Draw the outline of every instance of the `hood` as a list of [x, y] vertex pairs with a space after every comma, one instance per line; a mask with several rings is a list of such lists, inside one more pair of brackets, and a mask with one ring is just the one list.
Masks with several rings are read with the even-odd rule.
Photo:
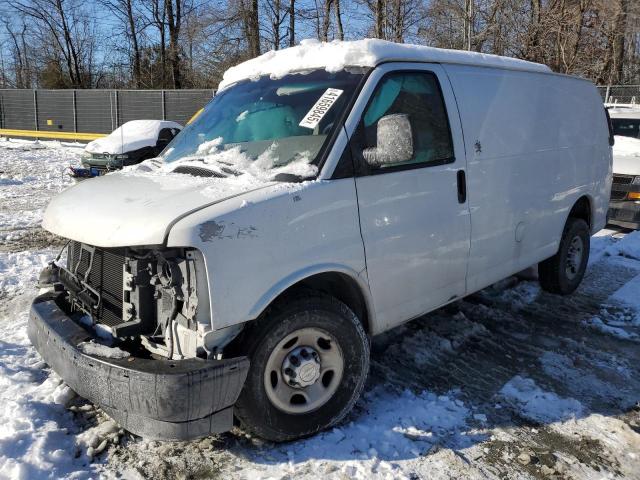
[[621, 136], [615, 136], [615, 144], [613, 148], [613, 173], [628, 175], [640, 175], [640, 139]]
[[170, 228], [176, 220], [202, 208], [249, 191], [268, 186], [270, 183], [258, 183], [251, 180], [236, 178], [205, 178], [168, 172], [153, 173], [119, 172], [81, 182], [65, 191], [53, 199], [45, 211], [42, 228], [62, 237], [101, 247], [141, 246], [162, 244]]

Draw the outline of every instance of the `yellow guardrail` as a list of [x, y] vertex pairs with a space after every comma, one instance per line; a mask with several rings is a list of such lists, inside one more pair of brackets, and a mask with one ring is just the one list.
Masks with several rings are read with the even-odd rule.
[[0, 136], [13, 137], [44, 138], [51, 139], [86, 141], [90, 141], [104, 137], [108, 134], [92, 133], [68, 132], [44, 131], [11, 129], [0, 129]]

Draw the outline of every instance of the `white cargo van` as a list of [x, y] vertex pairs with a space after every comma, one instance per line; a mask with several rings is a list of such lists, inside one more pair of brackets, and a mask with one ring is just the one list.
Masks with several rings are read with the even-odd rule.
[[29, 337], [46, 362], [77, 392], [97, 404], [129, 431], [151, 438], [186, 439], [231, 429], [234, 415], [248, 431], [278, 442], [309, 435], [339, 422], [353, 406], [363, 387], [369, 364], [369, 338], [537, 264], [544, 289], [568, 295], [580, 284], [588, 261], [590, 235], [604, 226], [611, 185], [611, 137], [603, 105], [594, 86], [586, 80], [554, 74], [546, 66], [501, 57], [366, 40], [328, 43], [306, 42], [296, 47], [264, 55], [228, 70], [213, 102], [154, 160], [76, 185], [54, 199], [45, 213], [44, 228], [69, 240], [65, 259], [47, 267], [40, 280], [52, 290], [33, 301]]

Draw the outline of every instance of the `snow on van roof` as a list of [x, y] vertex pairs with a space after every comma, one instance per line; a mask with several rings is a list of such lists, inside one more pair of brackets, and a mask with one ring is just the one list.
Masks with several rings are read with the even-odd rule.
[[272, 78], [281, 78], [290, 73], [315, 69], [324, 69], [330, 72], [336, 72], [348, 67], [373, 67], [385, 61], [415, 61], [486, 66], [519, 70], [541, 72], [552, 71], [545, 65], [508, 57], [466, 51], [442, 49], [431, 47], [407, 44], [402, 44], [376, 39], [368, 39], [353, 41], [344, 41], [320, 42], [314, 39], [302, 40], [298, 46], [276, 51], [270, 51], [260, 56], [242, 63], [227, 70], [219, 86], [221, 90], [238, 81], [258, 78], [267, 74]]

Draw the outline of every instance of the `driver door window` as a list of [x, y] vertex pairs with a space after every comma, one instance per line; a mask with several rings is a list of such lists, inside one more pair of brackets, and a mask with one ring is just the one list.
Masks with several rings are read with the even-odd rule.
[[[438, 81], [434, 74], [427, 72], [394, 72], [386, 75], [378, 85], [364, 113], [356, 134], [356, 154], [367, 173], [381, 173], [386, 171], [449, 163], [454, 161], [454, 153], [452, 139], [446, 110]], [[378, 147], [378, 124], [382, 118], [398, 114], [407, 115], [411, 126], [413, 141], [413, 156], [408, 160], [385, 163], [381, 165], [367, 165], [361, 152]]]

